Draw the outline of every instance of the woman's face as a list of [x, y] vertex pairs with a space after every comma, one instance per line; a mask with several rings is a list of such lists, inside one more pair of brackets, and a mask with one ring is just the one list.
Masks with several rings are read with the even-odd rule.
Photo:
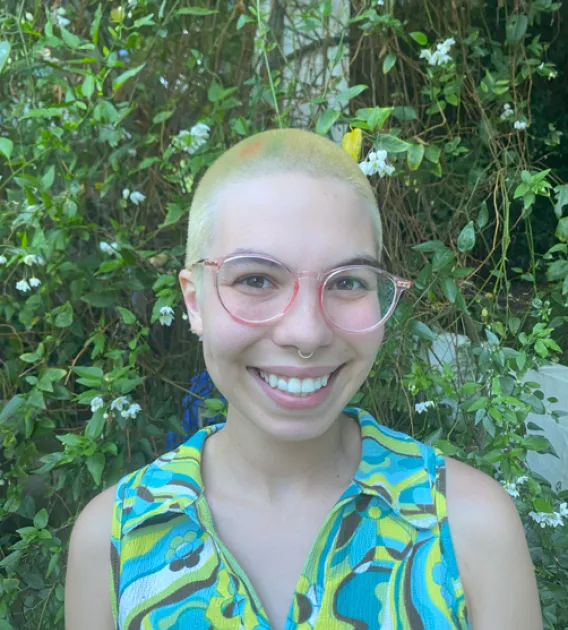
[[[198, 302], [190, 271], [181, 271], [180, 278], [192, 330], [203, 337], [204, 359], [213, 381], [229, 402], [229, 420], [247, 421], [275, 437], [286, 440], [303, 440], [317, 437], [327, 431], [366, 378], [373, 364], [383, 336], [383, 328], [360, 334], [343, 332], [328, 323], [320, 310], [317, 283], [311, 279], [302, 281], [294, 302], [284, 316], [267, 324], [253, 325], [237, 322], [221, 305], [214, 286], [215, 269], [207, 266], [203, 271], [202, 294]], [[376, 257], [376, 236], [369, 210], [355, 192], [339, 180], [318, 178], [300, 174], [281, 173], [229, 185], [222, 192], [214, 222], [215, 230], [208, 258], [219, 259], [244, 249], [277, 258], [294, 271], [322, 272], [359, 256]], [[332, 374], [327, 385], [313, 394], [302, 396], [274, 388], [260, 376], [259, 371], [284, 378], [314, 379], [314, 386], [323, 385], [322, 374]], [[307, 355], [314, 352], [310, 359], [299, 358], [298, 350]]]

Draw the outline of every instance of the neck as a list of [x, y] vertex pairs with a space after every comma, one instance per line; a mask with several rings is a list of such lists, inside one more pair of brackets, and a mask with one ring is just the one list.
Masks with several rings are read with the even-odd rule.
[[247, 487], [247, 497], [257, 501], [273, 503], [313, 496], [313, 490], [335, 489], [339, 486], [347, 486], [359, 466], [361, 451], [361, 437], [358, 424], [353, 420], [341, 414], [325, 433], [315, 438], [298, 441], [289, 441], [276, 438], [229, 408], [225, 427], [208, 440], [208, 456], [203, 471], [208, 491], [242, 496], [242, 489]]

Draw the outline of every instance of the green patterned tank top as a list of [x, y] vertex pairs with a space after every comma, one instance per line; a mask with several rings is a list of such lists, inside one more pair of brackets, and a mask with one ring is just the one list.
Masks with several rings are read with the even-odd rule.
[[[374, 418], [361, 409], [347, 408], [344, 412], [358, 420], [362, 434], [362, 453], [360, 465], [350, 484], [334, 506], [315, 540], [293, 594], [284, 630], [376, 630], [467, 630], [471, 628], [447, 519], [445, 492], [445, 461], [440, 451], [378, 424]], [[220, 423], [200, 430], [181, 446], [143, 468], [124, 477], [117, 485], [111, 541], [112, 601], [116, 630], [269, 630], [270, 623], [252, 583], [219, 538], [203, 492], [200, 464], [205, 438], [224, 427]]]

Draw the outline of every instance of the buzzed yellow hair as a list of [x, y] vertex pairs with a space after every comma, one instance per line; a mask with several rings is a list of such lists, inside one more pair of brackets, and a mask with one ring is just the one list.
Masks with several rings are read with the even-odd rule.
[[186, 268], [203, 258], [213, 236], [214, 218], [217, 196], [225, 185], [279, 172], [296, 172], [317, 177], [334, 178], [344, 182], [354, 189], [368, 204], [376, 231], [377, 255], [379, 259], [382, 251], [382, 225], [378, 207], [373, 190], [355, 160], [339, 146], [330, 140], [311, 132], [297, 129], [279, 129], [258, 133], [241, 141], [222, 154], [208, 169], [196, 189], [190, 209], [186, 249]]

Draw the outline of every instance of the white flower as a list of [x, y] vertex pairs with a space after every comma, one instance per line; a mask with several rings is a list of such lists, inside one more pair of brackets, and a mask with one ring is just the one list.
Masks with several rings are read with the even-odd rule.
[[19, 281], [16, 284], [16, 288], [20, 291], [25, 293], [26, 292], [30, 291], [30, 286], [27, 281], [27, 280], [24, 279]]
[[505, 103], [504, 105], [504, 109], [500, 117], [501, 120], [505, 120], [509, 118], [514, 115], [514, 111], [509, 103]]
[[31, 266], [34, 264], [39, 264], [39, 265], [43, 264], [43, 259], [40, 257], [36, 255], [32, 254], [29, 254], [24, 257], [23, 261], [26, 265]]
[[442, 66], [453, 61], [449, 53], [452, 46], [456, 43], [454, 38], [452, 37], [438, 44], [435, 51], [433, 52], [427, 49], [422, 49], [419, 57], [427, 59], [428, 63], [433, 66]]
[[110, 254], [114, 254], [114, 251], [111, 245], [106, 242], [102, 242], [99, 244], [99, 248], [105, 253]]
[[528, 477], [527, 475], [523, 475], [517, 479], [516, 482], [517, 485], [520, 485], [528, 481]]
[[528, 122], [516, 120], [514, 124], [514, 129], [518, 130], [522, 130], [526, 129], [527, 125], [527, 123]]
[[529, 516], [543, 528], [547, 526], [554, 527], [562, 526], [564, 523], [562, 519], [562, 514], [555, 512], [551, 513], [541, 512], [536, 513], [530, 511]]
[[416, 403], [415, 408], [416, 413], [420, 414], [425, 412], [428, 408], [436, 406], [434, 405], [436, 404], [432, 401], [426, 401], [424, 402]]
[[135, 403], [130, 405], [128, 409], [121, 411], [121, 416], [125, 418], [130, 418], [134, 419], [139, 412], [141, 411], [141, 407], [139, 404]]
[[124, 406], [129, 404], [127, 399], [125, 397], [121, 396], [117, 398], [111, 403], [111, 410], [113, 410], [117, 409], [122, 412]]
[[34, 277], [32, 277], [31, 279], [30, 277], [29, 283], [31, 286], [35, 288], [41, 285], [43, 283], [38, 278]]
[[377, 5], [380, 6], [384, 6], [384, 0], [377, 0]]
[[135, 191], [131, 193], [130, 194], [130, 201], [136, 205], [138, 206], [138, 205], [146, 199], [146, 196], [139, 192]]
[[198, 122], [189, 130], [183, 130], [179, 132], [177, 136], [172, 139], [172, 145], [177, 149], [192, 154], [196, 152], [202, 145], [206, 143], [209, 137], [210, 127], [206, 124], [202, 122]]
[[542, 63], [538, 66], [539, 71], [540, 70], [544, 69], [544, 62], [540, 62]]
[[367, 161], [366, 161], [359, 163], [359, 166], [361, 170], [366, 176], [370, 176], [372, 174], [371, 170], [372, 170], [371, 164]]
[[520, 495], [514, 482], [506, 482], [502, 484], [504, 488], [509, 495], [514, 498], [518, 498]]
[[91, 400], [91, 410], [93, 413], [104, 406], [104, 402], [102, 398], [103, 397], [97, 396]]
[[128, 188], [124, 188], [122, 191], [122, 196], [125, 200], [129, 198], [130, 194], [130, 192]]
[[5, 256], [1, 255], [0, 256], [0, 265], [6, 264], [7, 262], [7, 258]]
[[387, 164], [386, 160], [388, 156], [387, 150], [378, 150], [368, 153], [367, 160], [359, 164], [360, 169], [366, 176], [370, 176], [376, 173], [378, 173], [380, 177], [389, 176], [394, 173], [395, 169], [392, 165]]
[[568, 505], [565, 501], [564, 503], [561, 503], [559, 507], [559, 513], [562, 517], [567, 518], [568, 518]]
[[160, 316], [159, 320], [162, 325], [171, 326], [171, 324], [174, 319], [174, 311], [170, 306], [165, 306], [160, 308], [160, 312], [161, 316]]

